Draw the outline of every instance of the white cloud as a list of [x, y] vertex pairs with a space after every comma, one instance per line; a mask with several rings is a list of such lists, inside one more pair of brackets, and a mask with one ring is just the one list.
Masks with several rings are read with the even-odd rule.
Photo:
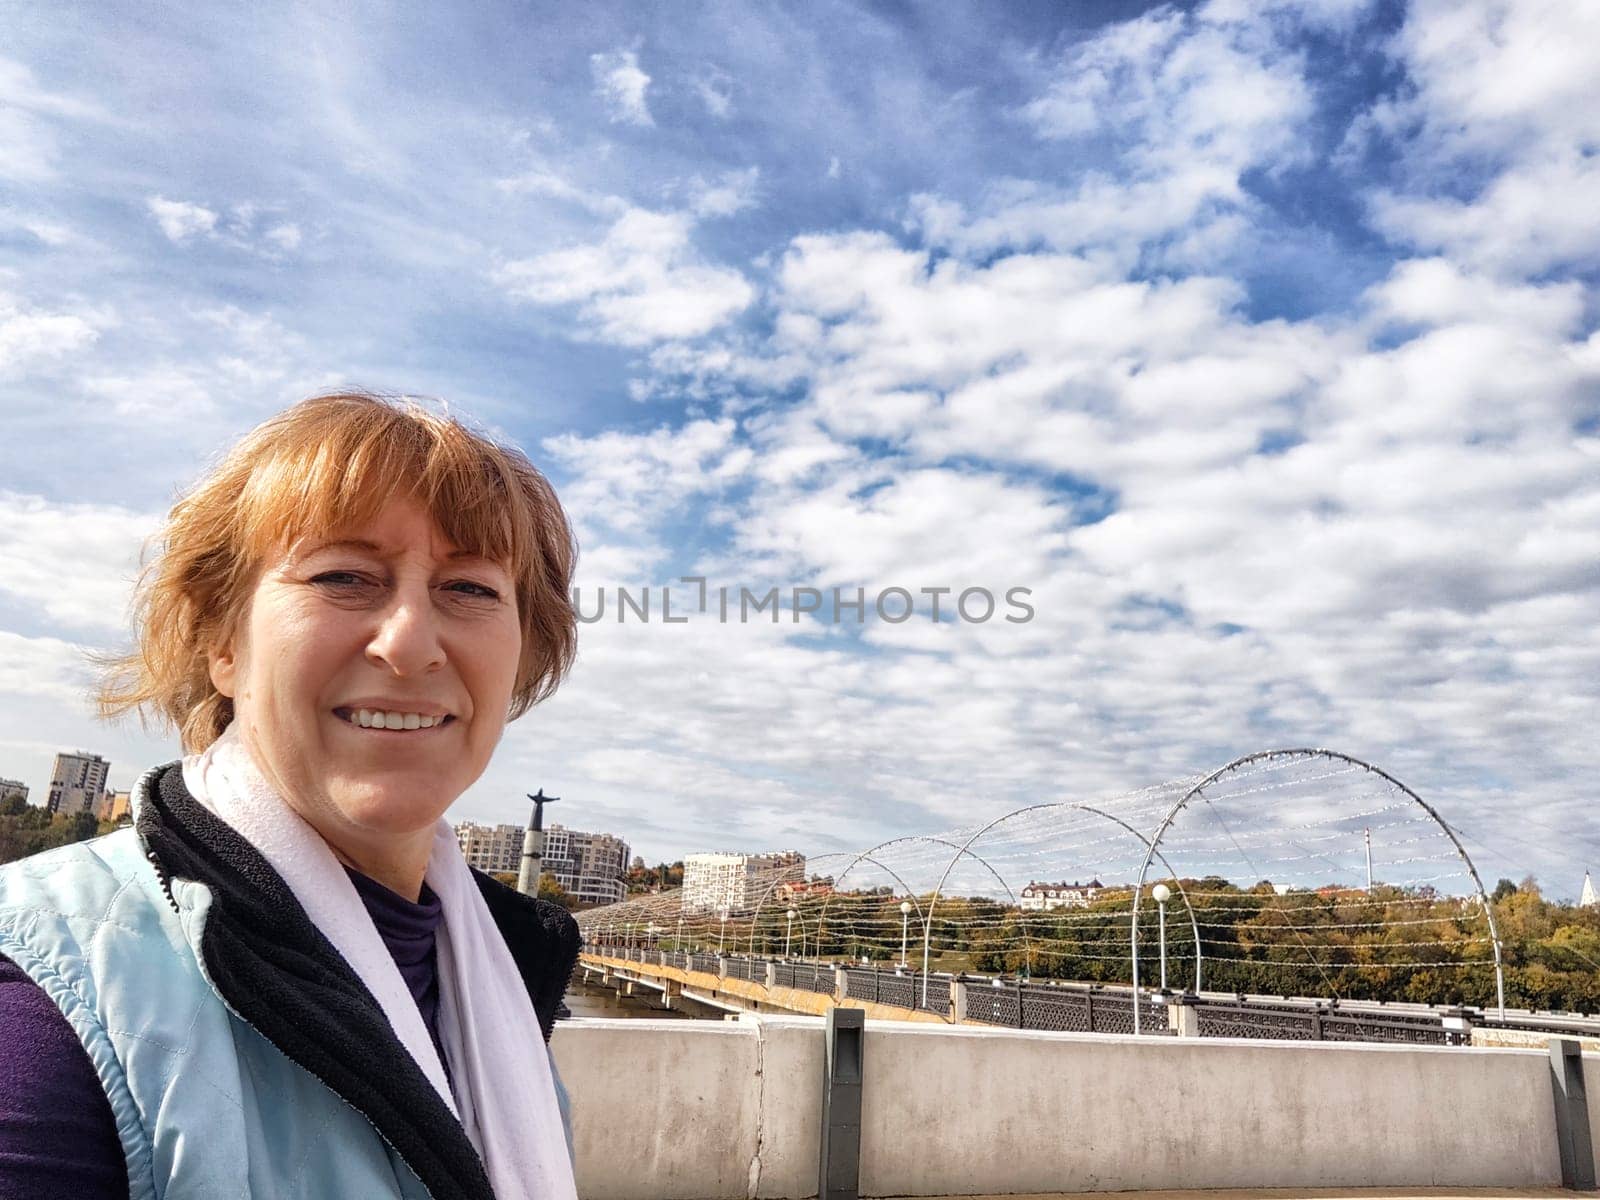
[[496, 181], [496, 187], [509, 194], [548, 198], [569, 202], [589, 211], [614, 217], [626, 212], [630, 206], [619, 197], [582, 188], [553, 169], [536, 168]]
[[1592, 101], [1594, 79], [1600, 76], [1600, 11], [1589, 5], [1554, 5], [1533, 0], [1424, 0], [1411, 6], [1392, 48], [1408, 82], [1397, 97], [1377, 105], [1362, 130], [1404, 147], [1402, 184], [1370, 193], [1373, 223], [1394, 240], [1423, 250], [1452, 254], [1480, 268], [1527, 278], [1565, 267], [1591, 268], [1600, 257], [1600, 233], [1590, 215], [1600, 206], [1600, 171], [1593, 158], [1600, 149], [1600, 115]]
[[1591, 152], [1574, 151], [1506, 169], [1470, 201], [1444, 196], [1377, 192], [1371, 200], [1374, 226], [1395, 240], [1425, 251], [1449, 253], [1476, 267], [1527, 278], [1561, 267], [1591, 267], [1600, 261], [1600, 230], [1592, 216], [1600, 207], [1600, 163]]
[[0, 228], [12, 229], [24, 231], [43, 245], [54, 249], [70, 246], [82, 241], [81, 235], [70, 226], [59, 221], [41, 216], [35, 213], [25, 213], [7, 209], [0, 209]]
[[654, 122], [647, 103], [647, 94], [652, 78], [640, 68], [637, 53], [632, 50], [618, 50], [610, 52], [591, 54], [590, 61], [596, 94], [604, 101], [611, 121], [643, 127], [653, 126]]
[[626, 345], [646, 345], [664, 340], [697, 337], [716, 329], [749, 306], [755, 291], [739, 272], [705, 262], [691, 244], [692, 218], [685, 214], [632, 209], [619, 218], [601, 241], [509, 262], [495, 272], [494, 278], [510, 295], [542, 305], [576, 305], [595, 336]]
[[1056, 83], [1023, 111], [1046, 138], [1084, 137], [1106, 141], [1113, 147], [1113, 166], [1085, 169], [1073, 185], [1017, 180], [1000, 180], [987, 187], [971, 210], [936, 194], [915, 195], [909, 205], [912, 224], [929, 242], [965, 255], [984, 257], [999, 249], [1040, 245], [1090, 255], [1120, 274], [1145, 258], [1166, 270], [1205, 269], [1226, 260], [1253, 232], [1255, 206], [1239, 179], [1250, 168], [1278, 169], [1302, 158], [1302, 128], [1312, 109], [1296, 60], [1269, 40], [1222, 23], [1160, 11], [1102, 35], [1071, 54]]
[[1395, 129], [1412, 126], [1411, 151], [1448, 159], [1492, 152], [1522, 159], [1539, 159], [1552, 147], [1593, 146], [1600, 135], [1600, 116], [1592, 102], [1594, 80], [1600, 73], [1600, 11], [1587, 4], [1554, 4], [1536, 0], [1415, 0], [1391, 45], [1410, 86], [1380, 114]]
[[747, 467], [751, 452], [734, 441], [735, 424], [731, 419], [693, 421], [677, 429], [661, 428], [647, 434], [606, 433], [585, 438], [565, 434], [544, 440], [543, 449], [561, 463], [574, 480], [563, 492], [563, 500], [579, 522], [631, 539], [653, 534], [674, 505], [691, 495], [716, 490], [736, 480]]
[[121, 633], [127, 626], [127, 606], [142, 541], [158, 527], [157, 517], [114, 506], [58, 503], [36, 496], [0, 491], [0, 590], [51, 621], [72, 630]]
[[1253, 207], [1239, 180], [1248, 168], [1280, 169], [1306, 160], [1305, 128], [1315, 108], [1299, 57], [1258, 14], [1213, 3], [1192, 14], [1161, 7], [1135, 19], [1113, 24], [1066, 51], [1041, 93], [1018, 112], [1045, 140], [1074, 139], [1103, 148], [1112, 165], [1084, 171], [1075, 186], [1004, 180], [989, 187], [974, 219], [934, 195], [913, 198], [913, 215], [926, 235], [963, 252], [986, 253], [1000, 247], [1042, 244], [1073, 251], [1089, 247], [1128, 266], [1144, 245], [1181, 231], [1184, 241], [1165, 252], [1165, 260], [1183, 266], [1205, 265], [1229, 250], [1250, 227], [1233, 211]]
[[42, 311], [20, 305], [16, 300], [0, 291], [0, 379], [21, 375], [40, 366], [67, 358], [93, 345], [100, 335], [94, 323], [83, 315], [73, 313]]
[[693, 77], [692, 84], [694, 91], [710, 115], [720, 120], [727, 120], [732, 114], [732, 80], [727, 74], [714, 68]]
[[264, 239], [285, 253], [290, 253], [298, 249], [302, 241], [302, 231], [297, 224], [286, 222], [272, 227], [265, 232]]
[[1585, 303], [1584, 288], [1574, 281], [1540, 286], [1508, 285], [1493, 278], [1472, 273], [1444, 258], [1404, 260], [1396, 264], [1388, 277], [1368, 291], [1367, 302], [1375, 317], [1403, 325], [1443, 326], [1481, 323], [1496, 327], [1527, 327], [1555, 334], [1573, 335], [1581, 329]]
[[0, 177], [22, 184], [33, 184], [56, 177], [61, 127], [87, 122], [104, 125], [109, 119], [99, 105], [41, 85], [28, 65], [0, 55]]
[[[42, 637], [29, 638], [0, 629], [0, 693], [5, 703], [18, 702], [36, 704], [43, 699], [83, 711], [87, 707], [85, 702], [92, 683], [90, 663], [85, 648], [56, 638]], [[35, 795], [34, 802], [39, 804], [42, 800]]]
[[157, 195], [147, 198], [146, 204], [147, 208], [169, 240], [179, 244], [193, 236], [208, 236], [214, 232], [218, 221], [218, 213], [201, 205], [184, 201], [173, 201]]
[[729, 216], [757, 204], [760, 173], [758, 166], [724, 172], [712, 183], [696, 177], [690, 184], [690, 208], [697, 216], [706, 217]]

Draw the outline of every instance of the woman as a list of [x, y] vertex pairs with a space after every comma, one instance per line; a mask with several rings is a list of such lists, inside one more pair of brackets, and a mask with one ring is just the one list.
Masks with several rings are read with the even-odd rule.
[[568, 595], [576, 548], [556, 495], [524, 457], [443, 416], [365, 394], [308, 399], [255, 429], [171, 512], [159, 553], [140, 580], [135, 651], [115, 666], [100, 696], [106, 715], [138, 710], [176, 725], [188, 757], [145, 774], [135, 791], [135, 827], [0, 868], [0, 1197], [298, 1197], [569, 1198], [575, 1195], [559, 1091], [545, 1047], [580, 944], [570, 915], [468, 870], [443, 813], [484, 770], [507, 722], [553, 692], [574, 659], [576, 626]]

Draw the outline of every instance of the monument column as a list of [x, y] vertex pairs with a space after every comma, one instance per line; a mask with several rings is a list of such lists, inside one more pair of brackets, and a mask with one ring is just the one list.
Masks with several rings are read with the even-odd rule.
[[544, 842], [542, 819], [544, 804], [557, 801], [559, 797], [546, 797], [541, 787], [538, 793], [527, 795], [534, 807], [525, 834], [517, 888], [523, 895], [536, 896], [541, 873]]

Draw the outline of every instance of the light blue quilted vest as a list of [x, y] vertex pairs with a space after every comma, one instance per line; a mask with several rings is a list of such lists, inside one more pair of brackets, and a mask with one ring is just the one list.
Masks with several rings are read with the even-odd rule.
[[85, 1046], [111, 1104], [127, 1163], [131, 1200], [231, 1200], [237, 1198], [332, 1200], [422, 1199], [430, 1195], [410, 1168], [359, 1112], [230, 1011], [201, 970], [200, 938], [212, 896], [205, 886], [176, 878], [170, 905], [133, 829], [124, 829], [93, 841], [71, 845], [0, 868], [0, 949], [52, 997]]

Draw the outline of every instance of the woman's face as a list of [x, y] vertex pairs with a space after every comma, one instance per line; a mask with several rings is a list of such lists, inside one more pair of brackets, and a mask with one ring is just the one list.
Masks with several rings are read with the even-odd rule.
[[484, 770], [506, 723], [521, 650], [521, 630], [511, 575], [504, 565], [467, 554], [449, 543], [426, 511], [411, 501], [394, 501], [372, 523], [322, 539], [306, 539], [263, 567], [247, 609], [230, 642], [210, 657], [211, 680], [234, 704], [236, 725], [267, 777], [292, 806], [337, 848], [373, 847], [428, 828]]

